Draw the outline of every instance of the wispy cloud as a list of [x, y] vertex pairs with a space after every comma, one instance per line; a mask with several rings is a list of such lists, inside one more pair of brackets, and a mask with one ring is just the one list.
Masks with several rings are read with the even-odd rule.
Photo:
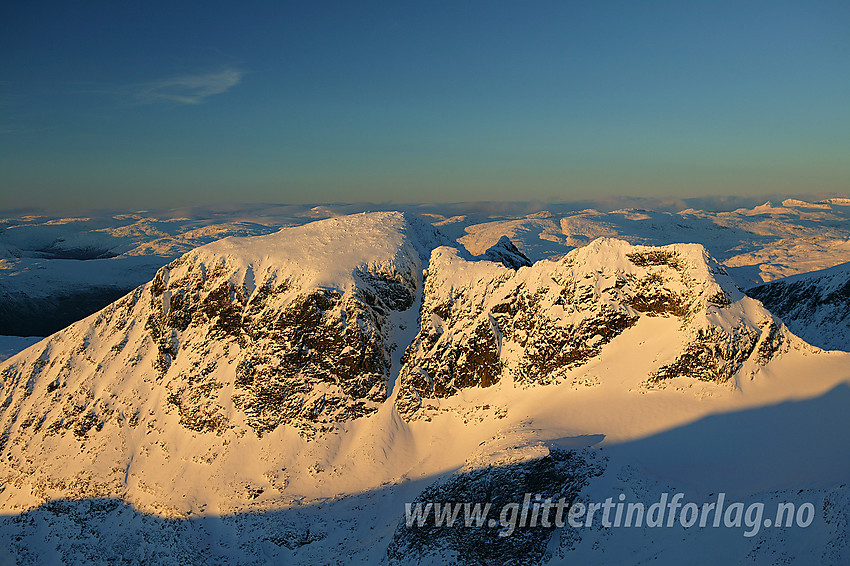
[[241, 70], [234, 68], [227, 68], [222, 70], [203, 74], [187, 75], [139, 84], [134, 95], [138, 101], [144, 104], [162, 102], [168, 102], [191, 105], [200, 104], [206, 101], [209, 97], [226, 92], [239, 84], [244, 74]]

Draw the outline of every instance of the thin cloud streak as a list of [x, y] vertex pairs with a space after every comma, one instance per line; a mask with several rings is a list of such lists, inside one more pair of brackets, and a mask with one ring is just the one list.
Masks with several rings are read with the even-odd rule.
[[137, 100], [142, 103], [149, 104], [160, 102], [170, 102], [189, 105], [201, 104], [209, 97], [226, 92], [239, 84], [244, 74], [240, 69], [228, 68], [221, 71], [203, 74], [181, 76], [142, 84], [136, 94]]

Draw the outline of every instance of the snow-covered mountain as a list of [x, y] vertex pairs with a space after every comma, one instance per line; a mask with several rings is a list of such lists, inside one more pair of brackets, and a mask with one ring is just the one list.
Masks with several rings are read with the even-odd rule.
[[726, 383], [746, 364], [750, 373], [790, 346], [784, 330], [759, 303], [743, 295], [716, 262], [696, 243], [660, 247], [634, 246], [619, 240], [601, 238], [556, 260], [542, 260], [516, 272], [496, 263], [464, 260], [453, 247], [434, 250], [425, 280], [420, 332], [405, 356], [397, 404], [400, 414], [411, 415], [429, 398], [452, 396], [465, 387], [489, 386], [506, 377], [524, 385], [557, 383], [602, 353], [604, 346], [640, 320], [641, 316], [671, 318], [680, 324], [669, 340], [678, 342], [677, 353], [646, 377], [648, 384], [656, 384], [679, 376]]
[[515, 270], [521, 267], [527, 267], [532, 265], [532, 261], [514, 245], [507, 236], [502, 236], [497, 243], [492, 246], [485, 251], [483, 258], [492, 261], [502, 263], [504, 266]]
[[766, 284], [752, 287], [746, 293], [759, 300], [774, 313], [782, 318], [793, 332], [813, 345], [827, 349], [850, 350], [850, 263], [845, 263], [828, 269], [811, 272], [776, 280]]
[[43, 338], [39, 337], [30, 337], [8, 336], [0, 335], [0, 363], [30, 346], [38, 342]]
[[[143, 453], [159, 442], [147, 434], [155, 429], [166, 438], [202, 435], [213, 439], [219, 450], [246, 433], [261, 439], [282, 426], [309, 438], [342, 422], [373, 413], [388, 396], [394, 337], [399, 325], [393, 314], [410, 309], [419, 289], [423, 261], [435, 245], [447, 242], [430, 225], [398, 213], [377, 213], [326, 220], [255, 238], [228, 238], [188, 253], [157, 272], [156, 278], [94, 315], [66, 329], [12, 359], [2, 368], [4, 401], [2, 451], [20, 456], [9, 461], [14, 484], [25, 480], [29, 497], [116, 495], [112, 488], [103, 493], [96, 486], [120, 482], [123, 474], [93, 472], [108, 462], [126, 469], [128, 456], [145, 476], [152, 467], [139, 463], [144, 456], [126, 447], [138, 426], [144, 432]], [[82, 492], [52, 493], [53, 478], [69, 474], [67, 462], [46, 463], [35, 475], [27, 462], [36, 443], [47, 456], [85, 448], [71, 467], [84, 476]], [[200, 459], [216, 460], [214, 449]], [[153, 500], [170, 499], [157, 491]]]
[[[651, 247], [603, 237], [555, 259], [523, 265], [518, 247], [505, 238], [487, 259], [474, 257], [420, 218], [395, 211], [328, 218], [263, 236], [228, 238], [197, 248], [159, 270], [153, 279], [114, 303], [0, 364], [0, 533], [10, 542], [0, 560], [37, 564], [58, 553], [66, 562], [349, 563], [569, 563], [601, 547], [611, 558], [659, 556], [663, 561], [775, 563], [775, 550], [837, 564], [850, 558], [846, 529], [850, 508], [846, 486], [850, 457], [838, 448], [850, 441], [850, 418], [846, 409], [850, 353], [821, 351], [800, 340], [756, 300], [742, 294], [724, 270], [698, 243]], [[627, 494], [645, 499], [673, 489], [687, 490], [700, 501], [719, 491], [771, 500], [815, 501], [819, 521], [808, 531], [764, 530], [760, 538], [743, 538], [736, 529], [714, 530], [526, 530], [514, 537], [499, 537], [497, 528], [450, 531], [409, 528], [404, 524], [405, 502], [470, 498], [503, 504], [530, 492], [581, 498]], [[694, 547], [713, 550], [693, 556]]]

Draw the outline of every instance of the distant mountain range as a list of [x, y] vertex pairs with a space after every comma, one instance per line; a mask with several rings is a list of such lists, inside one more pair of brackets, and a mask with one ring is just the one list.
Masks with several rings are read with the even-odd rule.
[[[769, 202], [754, 207], [747, 199], [733, 201], [700, 201], [662, 202], [648, 198], [559, 204], [521, 203], [463, 203], [451, 205], [406, 205], [402, 210], [419, 215], [476, 257], [499, 248], [499, 239], [505, 236], [520, 256], [511, 251], [501, 257], [489, 256], [497, 261], [513, 256], [521, 262], [556, 258], [599, 237], [614, 237], [633, 244], [664, 245], [675, 243], [701, 243], [727, 270], [743, 289], [778, 278], [824, 268], [850, 260], [850, 200], [835, 198], [812, 203], [789, 198], [776, 205]], [[46, 336], [94, 312], [152, 278], [159, 268], [194, 248], [228, 236], [268, 235], [283, 227], [301, 225], [314, 220], [370, 210], [393, 210], [393, 205], [333, 204], [329, 205], [258, 205], [210, 209], [101, 213], [75, 217], [41, 216], [35, 214], [0, 219], [0, 335]]]

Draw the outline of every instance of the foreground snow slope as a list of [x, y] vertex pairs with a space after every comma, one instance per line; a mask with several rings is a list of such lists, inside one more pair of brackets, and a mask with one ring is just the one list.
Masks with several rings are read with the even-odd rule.
[[[567, 561], [601, 545], [612, 557], [657, 555], [672, 563], [690, 546], [725, 547], [723, 558], [737, 563], [750, 554], [762, 565], [775, 562], [759, 545], [803, 546], [807, 556], [827, 556], [827, 546], [848, 557], [834, 531], [848, 513], [845, 480], [850, 474], [846, 450], [850, 421], [843, 402], [850, 379], [850, 353], [820, 351], [794, 336], [757, 301], [743, 295], [701, 245], [635, 246], [616, 239], [599, 239], [559, 259], [514, 269], [463, 255], [428, 224], [402, 213], [372, 213], [329, 219], [259, 237], [226, 239], [194, 250], [159, 271], [154, 279], [114, 304], [0, 364], [0, 506], [9, 517], [0, 521], [0, 531], [14, 542], [6, 551], [21, 563], [37, 563], [56, 550], [70, 563], [133, 557], [139, 560], [315, 563], [361, 561], [440, 562], [461, 553], [469, 563]], [[706, 538], [694, 531], [653, 533], [590, 530], [573, 535], [544, 531], [497, 546], [498, 554], [466, 553], [466, 543], [485, 549], [494, 532], [423, 539], [399, 525], [405, 503], [421, 496], [487, 492], [489, 468], [512, 487], [499, 497], [521, 496], [523, 487], [584, 496], [616, 496], [618, 489], [650, 498], [670, 488], [688, 490], [697, 499], [722, 490], [744, 497], [792, 498], [802, 488], [814, 490], [820, 521], [810, 532], [768, 531], [768, 539], [745, 539], [733, 529]]]

